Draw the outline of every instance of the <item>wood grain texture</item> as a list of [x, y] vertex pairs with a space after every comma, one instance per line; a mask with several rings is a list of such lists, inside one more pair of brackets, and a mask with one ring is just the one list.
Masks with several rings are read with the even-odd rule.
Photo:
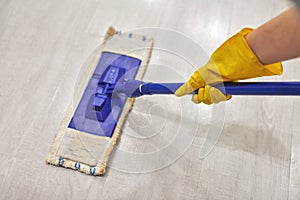
[[[300, 152], [299, 143], [300, 137], [299, 139], [300, 133], [300, 122], [299, 124], [300, 118], [300, 98], [294, 98], [293, 111], [292, 113], [293, 115], [292, 124], [293, 122], [292, 129], [292, 145], [291, 154], [290, 169], [290, 173], [289, 194], [289, 199], [299, 199], [300, 193], [300, 177], [299, 173], [300, 169]], [[293, 79], [295, 80], [299, 79], [299, 67], [297, 67], [293, 69]], [[286, 65], [291, 66], [299, 66], [300, 64], [300, 60], [292, 62], [286, 64]]]
[[[299, 134], [299, 97], [235, 97], [226, 104], [224, 124], [219, 141], [211, 153], [204, 159], [199, 159], [199, 154], [209, 128], [213, 126], [211, 107], [192, 105], [187, 97], [183, 100], [190, 109], [188, 114], [182, 115], [169, 105], [166, 113], [175, 123], [178, 118], [183, 119], [185, 128], [195, 127], [192, 143], [177, 160], [162, 169], [140, 174], [124, 172], [109, 168], [104, 177], [92, 177], [70, 170], [46, 165], [44, 161], [55, 136], [56, 131], [73, 96], [77, 79], [83, 63], [88, 55], [102, 40], [107, 27], [111, 25], [126, 31], [143, 27], [156, 27], [172, 29], [184, 34], [203, 48], [209, 54], [227, 38], [245, 26], [255, 27], [289, 7], [289, 1], [280, 0], [250, 1], [243, 0], [159, 1], [135, 0], [119, 1], [89, 0], [85, 1], [73, 0], [49, 1], [26, 0], [0, 0], [0, 126], [1, 135], [0, 146], [0, 199], [228, 199], [299, 199], [300, 183], [299, 169], [300, 163]], [[123, 132], [119, 147], [138, 152], [146, 152], [162, 146], [173, 133], [174, 126], [165, 126], [164, 135], [159, 135], [150, 142], [129, 140], [131, 121]], [[153, 65], [162, 63], [176, 68], [182, 76], [180, 80], [187, 79], [190, 71], [180, 66], [185, 66], [184, 62], [173, 60], [171, 56], [155, 51], [151, 60]], [[162, 99], [156, 98], [142, 98], [135, 114], [144, 118], [131, 116], [131, 120], [139, 119], [136, 123], [150, 121], [163, 116], [156, 109], [146, 113], [141, 108], [146, 101], [159, 104]], [[285, 71], [282, 77], [263, 78], [260, 80], [299, 80], [299, 59], [285, 63]], [[148, 80], [164, 78], [158, 68], [145, 75]], [[166, 77], [169, 81], [173, 77], [167, 73]], [[162, 155], [160, 159], [168, 159], [168, 155]], [[191, 118], [197, 112], [198, 119]], [[169, 97], [171, 102], [176, 100]]]

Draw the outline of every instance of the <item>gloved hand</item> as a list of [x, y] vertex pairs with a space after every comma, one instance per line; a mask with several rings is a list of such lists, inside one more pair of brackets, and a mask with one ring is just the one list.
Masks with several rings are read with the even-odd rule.
[[209, 85], [220, 82], [235, 81], [251, 78], [265, 76], [278, 75], [282, 74], [282, 67], [281, 63], [276, 63], [268, 65], [262, 64], [248, 45], [244, 37], [254, 29], [244, 28], [221, 45], [211, 56], [207, 64], [195, 71], [188, 81], [179, 88], [175, 93], [176, 96], [182, 96], [188, 94], [197, 89], [199, 89], [197, 94], [192, 97], [192, 101], [195, 103], [201, 103], [210, 104], [228, 100], [232, 97], [228, 95], [226, 97], [222, 92]]

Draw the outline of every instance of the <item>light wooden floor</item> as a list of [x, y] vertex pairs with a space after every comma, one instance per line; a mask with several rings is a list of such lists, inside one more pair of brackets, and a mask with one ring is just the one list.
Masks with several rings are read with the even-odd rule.
[[[106, 28], [110, 25], [126, 31], [143, 27], [158, 27], [175, 30], [186, 35], [210, 53], [227, 38], [245, 26], [256, 27], [290, 6], [289, 1], [279, 0], [209, 0], [187, 1], [129, 0], [123, 1], [85, 0], [49, 0], [0, 0], [0, 130], [1, 134], [0, 145], [0, 199], [158, 199], [300, 199], [300, 97], [236, 97], [227, 103], [223, 130], [218, 142], [210, 154], [204, 159], [198, 159], [206, 129], [202, 127], [196, 132], [193, 142], [180, 158], [170, 165], [159, 170], [138, 174], [123, 172], [110, 168], [105, 177], [92, 177], [71, 170], [45, 165], [45, 158], [64, 114], [73, 97], [74, 89], [82, 64], [93, 49], [102, 41]], [[285, 71], [282, 77], [265, 78], [267, 80], [300, 80], [300, 60], [285, 62]], [[206, 121], [205, 114], [210, 115], [211, 109], [204, 106], [195, 106], [189, 113], [202, 112], [202, 121]], [[176, 66], [176, 62], [163, 57], [153, 56], [157, 60], [164, 60]], [[174, 108], [173, 118], [180, 115]], [[162, 73], [151, 70], [153, 75]], [[182, 125], [189, 129], [190, 124]]]

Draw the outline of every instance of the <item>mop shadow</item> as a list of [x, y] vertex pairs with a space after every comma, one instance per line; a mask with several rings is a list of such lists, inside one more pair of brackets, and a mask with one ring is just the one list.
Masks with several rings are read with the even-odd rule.
[[[254, 155], [265, 158], [271, 157], [280, 160], [289, 161], [290, 157], [289, 158], [290, 150], [289, 145], [292, 141], [286, 141], [286, 138], [291, 138], [288, 133], [283, 133], [274, 129], [266, 129], [248, 126], [246, 125], [236, 124], [225, 121], [219, 137], [215, 145], [216, 146], [211, 148], [220, 147], [228, 149], [234, 151], [238, 151], [247, 152]], [[189, 127], [193, 127], [197, 123], [199, 123], [196, 132], [193, 136], [194, 137], [205, 141], [208, 137], [211, 122], [205, 122], [203, 123], [196, 120], [192, 121], [188, 118], [181, 115], [181, 119], [185, 122], [185, 126]], [[179, 116], [178, 113], [167, 112], [167, 116], [172, 119], [173, 119]], [[285, 134], [285, 141], [282, 141], [279, 134]], [[163, 117], [157, 113], [151, 113], [157, 117]]]
[[285, 138], [289, 138], [287, 133], [280, 133], [280, 131], [268, 130], [262, 129], [258, 129], [253, 127], [237, 124], [226, 124], [226, 122], [218, 142], [215, 146], [225, 148], [230, 150], [235, 151], [247, 152], [260, 157], [265, 158], [273, 158], [279, 161], [289, 161], [290, 150], [289, 146], [290, 142], [283, 141], [279, 139], [281, 137], [277, 134], [287, 134]]

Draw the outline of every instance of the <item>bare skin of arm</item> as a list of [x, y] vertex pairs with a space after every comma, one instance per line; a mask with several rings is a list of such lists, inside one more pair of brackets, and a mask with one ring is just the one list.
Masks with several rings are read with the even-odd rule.
[[248, 44], [253, 51], [263, 64], [270, 64], [295, 58], [300, 57], [300, 16], [299, 12], [296, 7], [292, 7], [278, 16], [272, 19], [256, 29], [245, 37]]

